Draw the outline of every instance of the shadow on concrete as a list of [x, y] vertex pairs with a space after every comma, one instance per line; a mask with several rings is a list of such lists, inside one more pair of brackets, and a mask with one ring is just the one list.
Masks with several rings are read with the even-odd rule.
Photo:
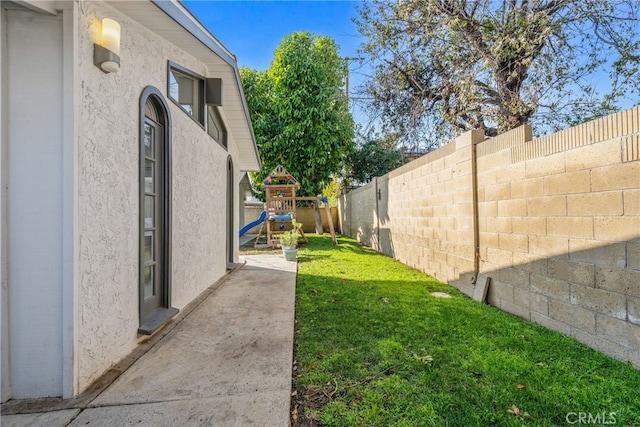
[[101, 380], [102, 387], [74, 400], [49, 402], [53, 406], [39, 406], [34, 402], [9, 402], [2, 407], [2, 426], [42, 425], [53, 426], [95, 426], [134, 425], [155, 426], [201, 425], [242, 426], [251, 424], [287, 427], [289, 418], [293, 346], [296, 263], [287, 261], [280, 255], [245, 255], [246, 266], [237, 269], [203, 293], [181, 317], [170, 325], [169, 329], [116, 376]]

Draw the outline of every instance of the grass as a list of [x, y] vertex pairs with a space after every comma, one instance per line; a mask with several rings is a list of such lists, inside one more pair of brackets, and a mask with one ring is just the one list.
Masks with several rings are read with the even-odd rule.
[[[328, 237], [308, 235], [309, 244], [300, 248], [296, 297], [296, 340], [292, 410], [293, 425], [364, 426], [552, 426], [577, 424], [580, 419], [599, 425], [640, 426], [640, 371], [586, 347], [573, 339], [470, 299], [451, 287], [375, 252], [346, 237], [339, 237], [339, 246], [334, 247]], [[449, 293], [453, 298], [435, 298], [430, 293], [436, 291]]]

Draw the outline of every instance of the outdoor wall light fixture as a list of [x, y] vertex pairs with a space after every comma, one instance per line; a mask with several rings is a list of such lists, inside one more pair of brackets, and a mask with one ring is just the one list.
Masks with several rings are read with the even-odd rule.
[[117, 72], [120, 67], [120, 24], [113, 19], [105, 18], [102, 21], [102, 37], [101, 44], [94, 44], [94, 64], [104, 72], [109, 73]]

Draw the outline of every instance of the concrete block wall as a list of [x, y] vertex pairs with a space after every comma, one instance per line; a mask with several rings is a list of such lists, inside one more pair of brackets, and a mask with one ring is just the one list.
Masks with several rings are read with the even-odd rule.
[[640, 108], [636, 107], [532, 141], [527, 126], [478, 145], [478, 189], [480, 272], [493, 278], [488, 297], [489, 303], [504, 310], [573, 336], [591, 346], [640, 367], [640, 323], [636, 313], [640, 294], [640, 267], [637, 262], [640, 251], [640, 154]]
[[388, 229], [388, 238], [393, 241], [387, 245], [393, 247], [393, 256], [405, 264], [425, 272], [443, 281], [457, 284], [460, 289], [470, 293], [474, 261], [474, 230], [472, 186], [472, 166], [471, 157], [473, 144], [483, 139], [483, 132], [470, 132], [461, 136], [435, 152], [430, 153], [388, 174], [388, 219], [383, 223]]
[[373, 234], [377, 227], [375, 222], [376, 198], [376, 180], [367, 185], [349, 192], [348, 195], [343, 195], [339, 204], [340, 227], [344, 234], [354, 237], [360, 242], [377, 250], [378, 247], [372, 239]]
[[[506, 311], [575, 337], [590, 346], [640, 367], [640, 106], [534, 140], [527, 125], [486, 141], [481, 132], [470, 132], [439, 149], [341, 198], [340, 203], [343, 232], [382, 252], [471, 294], [474, 286], [472, 280], [478, 274], [485, 274], [492, 279], [487, 302]], [[353, 230], [371, 230], [367, 235]]]
[[472, 156], [473, 144], [483, 140], [483, 132], [474, 131], [461, 136], [445, 146], [372, 181], [366, 185], [342, 196], [340, 202], [342, 229], [344, 233], [375, 249], [408, 265], [447, 282], [454, 283], [465, 292], [472, 293], [472, 283], [474, 259], [474, 228], [472, 186]]

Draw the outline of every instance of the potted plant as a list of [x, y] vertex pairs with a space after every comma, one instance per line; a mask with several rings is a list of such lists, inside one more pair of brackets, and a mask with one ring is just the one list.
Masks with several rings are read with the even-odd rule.
[[295, 260], [297, 256], [297, 245], [298, 241], [302, 235], [300, 231], [302, 227], [302, 224], [292, 219], [292, 224], [293, 228], [277, 236], [284, 255], [287, 260]]

